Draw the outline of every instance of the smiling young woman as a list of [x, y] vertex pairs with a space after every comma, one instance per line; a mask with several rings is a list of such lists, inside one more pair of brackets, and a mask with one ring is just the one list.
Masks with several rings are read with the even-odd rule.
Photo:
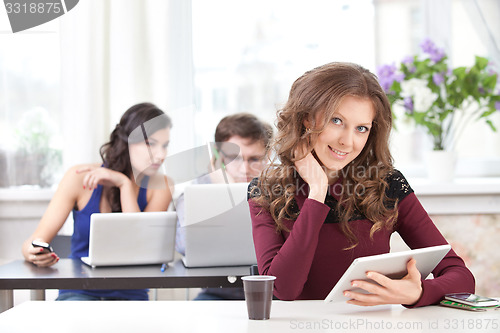
[[[277, 114], [277, 138], [273, 146], [276, 160], [249, 184], [249, 204], [253, 227], [254, 242], [260, 274], [276, 276], [275, 295], [282, 300], [307, 299], [324, 299], [355, 258], [389, 252], [391, 233], [398, 232], [410, 248], [428, 247], [447, 243], [419, 202], [403, 175], [393, 168], [388, 142], [392, 122], [390, 104], [376, 77], [363, 67], [349, 63], [330, 63], [307, 72], [297, 79], [292, 86], [287, 103]], [[376, 272], [370, 272], [370, 278], [378, 284], [363, 281], [352, 281], [370, 294], [352, 292], [345, 294], [347, 302], [358, 305], [401, 304], [408, 306], [420, 306], [438, 303], [445, 294], [460, 290], [474, 292], [474, 278], [461, 259], [451, 250], [433, 272], [434, 280], [422, 280], [414, 259], [407, 263], [407, 274], [402, 280], [394, 280]]]
[[[333, 184], [338, 178], [339, 172], [359, 155], [363, 149], [368, 139], [370, 130], [375, 114], [372, 102], [368, 99], [351, 96], [346, 96], [329, 121], [325, 118], [324, 125], [317, 132], [318, 135], [315, 143], [313, 149], [318, 160], [329, 176], [329, 184]], [[325, 113], [316, 113], [316, 124], [324, 122], [320, 119], [325, 117]], [[312, 132], [316, 132], [316, 129], [310, 129], [311, 123], [306, 119], [303, 124]]]

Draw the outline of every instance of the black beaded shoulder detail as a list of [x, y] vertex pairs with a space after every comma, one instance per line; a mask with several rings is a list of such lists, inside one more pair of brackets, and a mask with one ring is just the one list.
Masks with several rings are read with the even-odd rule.
[[[330, 210], [326, 218], [324, 223], [340, 223], [340, 216], [337, 205], [338, 201], [332, 196], [328, 194], [327, 195], [324, 203], [330, 208]], [[359, 220], [366, 219], [366, 218], [360, 211], [356, 210], [352, 213], [354, 214], [349, 218], [349, 222]]]
[[253, 178], [251, 182], [249, 183], [247, 191], [247, 201], [251, 199], [252, 198], [259, 197], [261, 193], [261, 191], [259, 187], [257, 186], [258, 184], [258, 178], [256, 177], [257, 178]]
[[[400, 201], [410, 194], [414, 192], [404, 176], [400, 171], [396, 170], [389, 174], [386, 180], [388, 185], [386, 192], [388, 198]], [[337, 200], [331, 195], [327, 194], [324, 202], [330, 209], [330, 210], [324, 223], [339, 223], [340, 221], [337, 204]], [[261, 190], [257, 185], [258, 183], [258, 178], [254, 178], [249, 184], [247, 192], [247, 200], [260, 196]], [[361, 220], [366, 218], [359, 210], [355, 210], [349, 220], [350, 221]], [[290, 208], [291, 214], [299, 213], [299, 209], [295, 201]], [[387, 203], [389, 207], [393, 206], [393, 203]]]
[[414, 192], [413, 190], [401, 172], [395, 169], [394, 171], [389, 174], [386, 180], [388, 185], [386, 192], [387, 197], [391, 199], [396, 199], [400, 201], [410, 194]]

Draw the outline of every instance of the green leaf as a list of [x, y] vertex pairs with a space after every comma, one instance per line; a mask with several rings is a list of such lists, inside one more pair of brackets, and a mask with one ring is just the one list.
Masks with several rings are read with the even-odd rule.
[[490, 61], [486, 58], [478, 56], [476, 56], [475, 59], [475, 67], [476, 67], [481, 70], [486, 68], [489, 62]]
[[394, 91], [398, 96], [401, 92], [401, 86], [400, 82], [396, 81], [393, 81], [393, 82], [390, 88], [390, 91]]
[[486, 120], [486, 122], [494, 132], [497, 132], [497, 130], [495, 126], [494, 125], [491, 120], [487, 119], [489, 120]]
[[484, 88], [490, 91], [494, 90], [496, 86], [497, 80], [497, 74], [495, 73], [496, 74], [486, 76], [482, 81], [483, 85]]
[[420, 124], [424, 124], [424, 122], [426, 114], [425, 112], [416, 112], [416, 111], [412, 114], [415, 121]]

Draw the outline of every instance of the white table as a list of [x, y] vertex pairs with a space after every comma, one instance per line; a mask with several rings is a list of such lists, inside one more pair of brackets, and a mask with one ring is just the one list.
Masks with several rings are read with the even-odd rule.
[[257, 332], [261, 333], [272, 332], [431, 332], [500, 332], [500, 310], [490, 310], [486, 312], [474, 312], [437, 306], [409, 309], [399, 306], [360, 307], [344, 304], [327, 304], [322, 301], [295, 301], [291, 302], [273, 301], [270, 320], [258, 321], [247, 319], [246, 305], [244, 301], [128, 301], [75, 302], [37, 301], [29, 301], [21, 304], [0, 314], [0, 332], [10, 333], [25, 332], [77, 333], [118, 332], [122, 333], [183, 332]]

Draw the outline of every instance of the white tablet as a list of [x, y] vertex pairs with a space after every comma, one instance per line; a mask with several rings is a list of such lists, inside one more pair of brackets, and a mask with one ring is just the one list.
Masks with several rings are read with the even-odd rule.
[[447, 244], [443, 245], [404, 251], [356, 258], [342, 276], [325, 299], [325, 302], [345, 302], [349, 299], [343, 295], [343, 291], [350, 290], [355, 292], [368, 293], [364, 290], [359, 288], [354, 288], [350, 285], [353, 280], [365, 280], [373, 282], [372, 280], [366, 278], [366, 271], [375, 271], [394, 279], [403, 278], [407, 273], [407, 262], [413, 257], [416, 261], [416, 265], [423, 278], [427, 277], [449, 251], [451, 246]]

